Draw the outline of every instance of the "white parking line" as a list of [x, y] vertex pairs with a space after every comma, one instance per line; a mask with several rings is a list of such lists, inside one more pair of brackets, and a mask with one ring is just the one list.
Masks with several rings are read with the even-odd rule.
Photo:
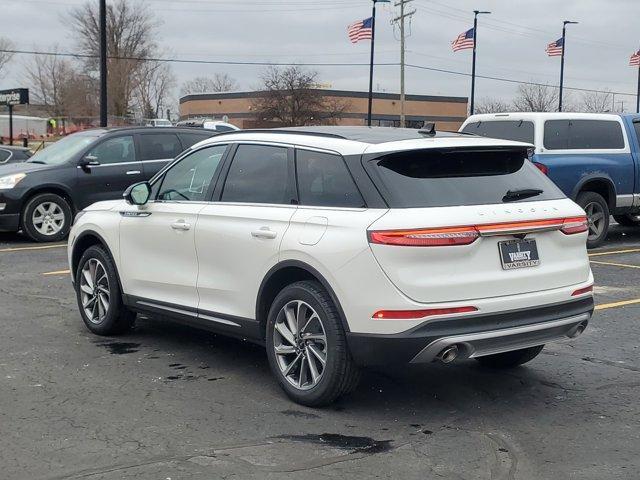
[[0, 249], [0, 253], [9, 252], [25, 251], [32, 250], [41, 250], [59, 248], [67, 247], [67, 244], [56, 244], [54, 245], [33, 246], [27, 247], [12, 247]]

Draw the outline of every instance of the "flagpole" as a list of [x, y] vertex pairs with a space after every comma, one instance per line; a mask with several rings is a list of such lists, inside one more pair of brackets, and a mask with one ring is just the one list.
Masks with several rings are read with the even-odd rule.
[[372, 34], [371, 38], [370, 61], [369, 82], [368, 101], [368, 105], [367, 126], [371, 126], [372, 122], [372, 108], [373, 92], [372, 93], [373, 86], [373, 78], [374, 56], [375, 34], [376, 8], [376, 4], [377, 0], [373, 0], [372, 17]]
[[563, 91], [564, 67], [564, 63], [566, 47], [566, 24], [577, 24], [578, 22], [564, 20], [566, 21], [563, 21], [562, 40], [561, 65], [560, 75], [559, 102], [558, 111], [562, 113]]
[[474, 10], [474, 25], [473, 27], [474, 39], [472, 57], [472, 74], [471, 85], [470, 108], [470, 115], [474, 114], [475, 88], [476, 66], [476, 58], [477, 36], [477, 18], [479, 14], [489, 14], [492, 12], [486, 11], [482, 11]]
[[637, 113], [640, 113], [640, 62], [638, 65], [638, 75], [637, 94], [636, 109]]

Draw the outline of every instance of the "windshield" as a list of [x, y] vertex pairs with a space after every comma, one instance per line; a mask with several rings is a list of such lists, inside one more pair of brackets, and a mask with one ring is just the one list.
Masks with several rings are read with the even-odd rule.
[[46, 147], [32, 156], [27, 162], [30, 163], [40, 163], [50, 165], [58, 165], [66, 162], [76, 154], [94, 142], [98, 137], [98, 135], [71, 135], [60, 140]]

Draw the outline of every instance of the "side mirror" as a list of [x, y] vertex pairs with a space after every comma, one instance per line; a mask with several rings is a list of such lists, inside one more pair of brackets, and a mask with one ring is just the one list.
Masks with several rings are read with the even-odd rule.
[[91, 166], [96, 166], [100, 165], [100, 162], [99, 162], [97, 157], [89, 154], [79, 160], [78, 164], [81, 168], [85, 168]]
[[132, 205], [143, 205], [147, 203], [150, 197], [151, 193], [151, 185], [147, 182], [142, 182], [131, 185], [124, 192], [123, 196], [127, 202]]

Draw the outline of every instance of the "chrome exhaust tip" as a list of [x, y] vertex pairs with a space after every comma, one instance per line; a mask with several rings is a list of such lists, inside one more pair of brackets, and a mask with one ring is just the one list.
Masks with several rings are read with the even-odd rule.
[[438, 354], [436, 358], [446, 365], [452, 362], [457, 358], [459, 353], [459, 349], [457, 345], [452, 345], [447, 347], [446, 347]]
[[588, 321], [583, 321], [570, 331], [567, 336], [570, 338], [575, 338], [582, 334], [585, 330], [588, 324]]

